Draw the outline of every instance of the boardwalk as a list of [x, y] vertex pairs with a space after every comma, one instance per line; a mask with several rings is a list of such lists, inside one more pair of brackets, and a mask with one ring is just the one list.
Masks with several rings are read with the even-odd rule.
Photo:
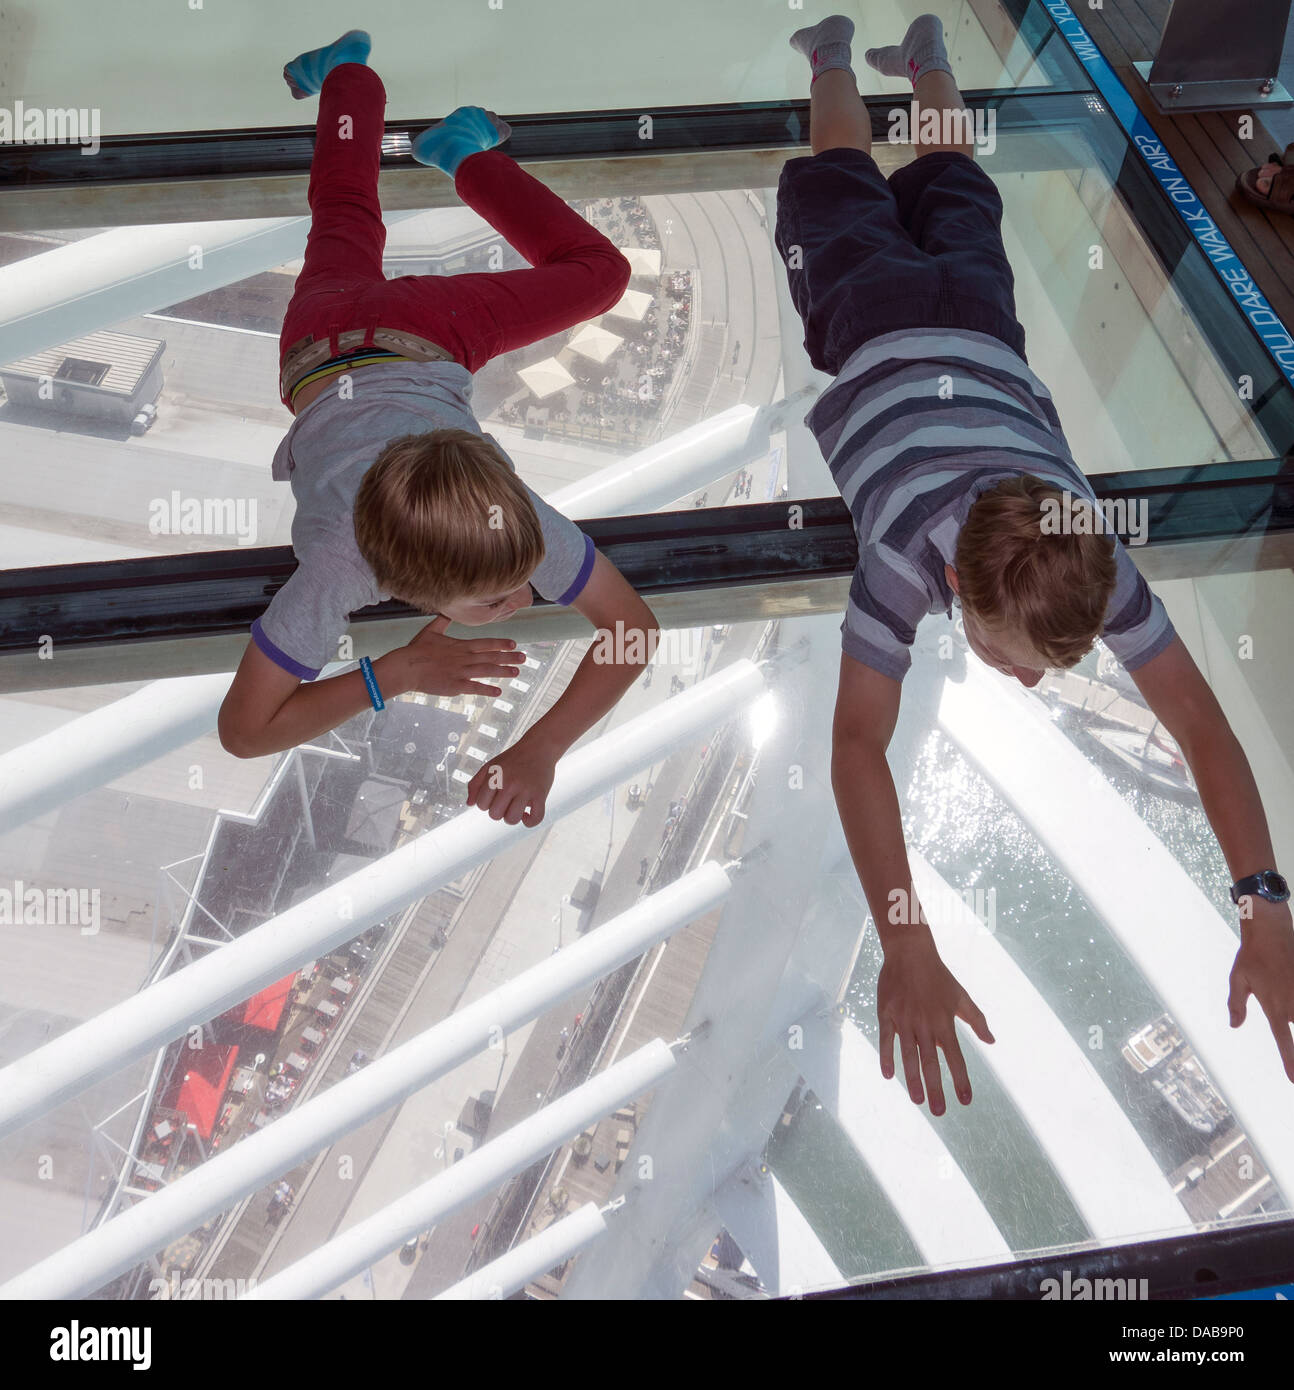
[[[1286, 325], [1294, 324], [1294, 217], [1269, 213], [1247, 202], [1234, 190], [1237, 174], [1262, 163], [1270, 151], [1283, 149], [1285, 141], [1265, 128], [1261, 113], [1234, 110], [1164, 116], [1157, 110], [1133, 64], [1155, 58], [1171, 0], [1129, 0], [1097, 10], [1073, 6], [1079, 18], [1156, 132], [1165, 149], [1186, 176], [1217, 225]], [[1253, 135], [1242, 139], [1242, 116], [1253, 116]], [[972, 7], [977, 13], [989, 9], [989, 0], [974, 0]], [[1284, 113], [1270, 112], [1284, 124]]]

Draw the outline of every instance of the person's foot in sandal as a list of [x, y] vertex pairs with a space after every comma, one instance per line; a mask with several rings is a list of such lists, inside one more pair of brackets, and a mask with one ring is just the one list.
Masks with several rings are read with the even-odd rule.
[[1294, 143], [1286, 148], [1283, 157], [1273, 153], [1267, 162], [1255, 170], [1246, 171], [1237, 178], [1237, 187], [1244, 197], [1255, 204], [1279, 212], [1294, 213]]

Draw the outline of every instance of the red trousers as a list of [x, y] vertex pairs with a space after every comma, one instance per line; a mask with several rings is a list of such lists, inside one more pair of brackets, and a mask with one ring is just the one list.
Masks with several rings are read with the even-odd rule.
[[495, 149], [470, 155], [458, 167], [454, 185], [459, 198], [498, 231], [534, 268], [507, 272], [386, 278], [381, 265], [386, 236], [378, 198], [378, 178], [386, 96], [378, 75], [365, 65], [351, 63], [334, 69], [322, 84], [308, 196], [312, 217], [303, 268], [298, 276], [280, 337], [280, 357], [306, 335], [331, 338], [336, 353], [336, 334], [353, 329], [401, 329], [437, 343], [473, 374], [493, 357], [542, 339], [606, 311], [622, 297], [631, 275], [628, 263], [611, 242], [509, 157]]

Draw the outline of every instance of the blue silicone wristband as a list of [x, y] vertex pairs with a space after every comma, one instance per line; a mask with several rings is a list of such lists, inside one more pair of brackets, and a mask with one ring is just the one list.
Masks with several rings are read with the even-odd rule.
[[362, 672], [371, 702], [374, 708], [379, 711], [384, 709], [384, 702], [373, 671], [371, 660], [366, 657], [360, 659], [359, 665]]

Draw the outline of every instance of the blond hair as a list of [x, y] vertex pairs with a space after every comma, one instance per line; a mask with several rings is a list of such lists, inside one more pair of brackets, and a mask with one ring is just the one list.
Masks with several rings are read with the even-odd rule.
[[[1022, 633], [1050, 668], [1071, 668], [1089, 651], [1102, 628], [1117, 576], [1114, 539], [1090, 523], [1086, 533], [1051, 533], [1043, 524], [1044, 511], [1067, 502], [1060, 490], [1029, 474], [1001, 481], [976, 499], [958, 536], [954, 562], [963, 608], [988, 630]], [[1085, 498], [1068, 497], [1069, 509], [1092, 506]]]
[[484, 437], [463, 429], [445, 429], [391, 439], [362, 479], [354, 504], [354, 528], [358, 548], [383, 589], [425, 611], [437, 611], [444, 602], [510, 592], [522, 586], [544, 558], [543, 531], [527, 491], [505, 459]]

